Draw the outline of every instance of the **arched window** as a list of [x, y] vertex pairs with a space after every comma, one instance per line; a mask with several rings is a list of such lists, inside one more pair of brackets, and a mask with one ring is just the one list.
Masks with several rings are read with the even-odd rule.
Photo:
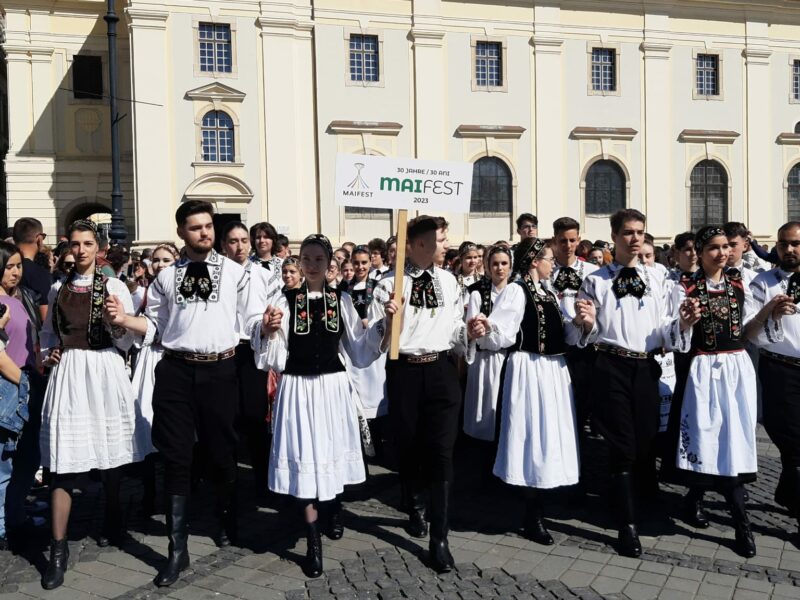
[[626, 207], [626, 176], [618, 164], [610, 160], [599, 160], [590, 167], [585, 179], [585, 211], [587, 215], [608, 215]]
[[479, 213], [485, 216], [509, 216], [512, 206], [512, 177], [510, 169], [503, 161], [495, 157], [484, 157], [475, 162], [473, 172], [473, 178], [470, 209], [470, 213]]
[[691, 184], [690, 194], [691, 210], [691, 229], [695, 231], [706, 225], [720, 225], [728, 221], [728, 181], [726, 171], [719, 162], [712, 160], [703, 160], [695, 166], [692, 171], [690, 180]]
[[787, 221], [795, 221], [800, 220], [800, 162], [792, 167], [788, 175], [787, 182]]
[[794, 133], [796, 134], [800, 134], [800, 122], [797, 122], [794, 127]]
[[202, 135], [202, 157], [204, 162], [234, 162], [235, 153], [234, 148], [234, 125], [232, 119], [227, 113], [220, 111], [209, 111], [203, 118], [201, 131]]

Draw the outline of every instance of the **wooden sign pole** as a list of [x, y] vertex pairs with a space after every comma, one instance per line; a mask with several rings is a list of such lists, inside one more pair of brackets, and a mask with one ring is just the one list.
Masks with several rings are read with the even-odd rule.
[[396, 361], [399, 357], [400, 334], [402, 329], [404, 304], [403, 299], [404, 273], [405, 269], [408, 210], [404, 209], [398, 209], [397, 246], [394, 279], [394, 298], [399, 310], [393, 319], [390, 344], [389, 358]]

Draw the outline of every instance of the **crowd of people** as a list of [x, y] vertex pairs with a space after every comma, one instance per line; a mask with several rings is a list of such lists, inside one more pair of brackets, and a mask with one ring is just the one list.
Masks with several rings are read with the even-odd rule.
[[[726, 497], [734, 523], [736, 552], [751, 558], [757, 551], [747, 512], [747, 485], [757, 475], [756, 431], [760, 399], [764, 426], [781, 453], [782, 473], [775, 500], [800, 519], [800, 222], [785, 223], [770, 254], [754, 241], [743, 223], [711, 225], [675, 236], [674, 243], [659, 247], [646, 232], [646, 216], [631, 208], [610, 216], [611, 242], [582, 242], [579, 223], [568, 216], [557, 219], [545, 237], [534, 214], [517, 219], [518, 241], [449, 246], [446, 219], [422, 215], [407, 223], [403, 291], [396, 290], [396, 238], [334, 248], [323, 234], [308, 235], [292, 255], [289, 242], [268, 223], [228, 223], [216, 237], [211, 204], [193, 200], [182, 203], [174, 216], [182, 249], [168, 242], [134, 254], [122, 247], [105, 248], [94, 221], [76, 220], [53, 252], [44, 252], [43, 225], [31, 217], [16, 221], [9, 241], [0, 242], [0, 541], [4, 550], [25, 542], [31, 525], [25, 502], [40, 466], [49, 485], [52, 540], [42, 586], [50, 590], [62, 585], [70, 551], [67, 540], [73, 490], [92, 472], [102, 481], [106, 503], [99, 546], [120, 545], [125, 530], [119, 495], [123, 467], [141, 464], [143, 511], [156, 514], [156, 459], [162, 461], [169, 557], [154, 582], [170, 587], [188, 566], [188, 506], [197, 476], [215, 486], [215, 541], [221, 547], [238, 543], [238, 487], [251, 484], [260, 503], [272, 493], [294, 496], [307, 534], [306, 575], [317, 578], [323, 571], [322, 535], [339, 540], [344, 534], [341, 499], [345, 486], [365, 481], [365, 458], [394, 445], [409, 536], [429, 539], [429, 566], [442, 573], [455, 567], [448, 545], [454, 450], [460, 431], [483, 444], [490, 462], [475, 466], [493, 474], [524, 499], [523, 533], [538, 544], [551, 545], [541, 490], [581, 485], [580, 446], [590, 426], [607, 444], [621, 555], [641, 555], [636, 506], [658, 492], [659, 480], [686, 486], [684, 519], [695, 528], [709, 527], [703, 495], [712, 489]], [[663, 420], [664, 356], [675, 358], [668, 413]], [[249, 454], [253, 481], [236, 480], [241, 449]], [[394, 329], [399, 329], [399, 358], [387, 357]]]

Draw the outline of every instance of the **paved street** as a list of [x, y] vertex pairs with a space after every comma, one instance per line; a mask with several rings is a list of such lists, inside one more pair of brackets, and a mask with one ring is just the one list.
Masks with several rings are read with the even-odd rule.
[[[217, 549], [210, 540], [210, 496], [201, 489], [194, 504], [190, 543], [193, 560], [190, 572], [172, 588], [156, 589], [150, 581], [167, 554], [162, 515], [147, 520], [137, 515], [139, 488], [137, 480], [128, 480], [125, 505], [131, 537], [121, 549], [99, 549], [93, 539], [101, 524], [102, 502], [97, 485], [75, 498], [76, 511], [70, 536], [71, 560], [64, 587], [50, 593], [40, 589], [38, 569], [43, 569], [45, 537], [33, 541], [40, 549], [23, 558], [0, 554], [0, 600], [40, 598], [81, 599], [92, 597], [130, 599], [165, 597], [186, 600], [242, 598], [257, 600], [334, 598], [338, 600], [413, 598], [473, 599], [486, 598], [612, 598], [651, 599], [732, 598], [737, 599], [800, 598], [800, 550], [790, 538], [796, 527], [785, 511], [776, 507], [772, 498], [780, 462], [764, 431], [759, 431], [760, 472], [758, 482], [749, 486], [751, 512], [759, 555], [746, 561], [732, 552], [733, 531], [723, 500], [713, 493], [708, 498], [713, 527], [695, 532], [679, 519], [681, 489], [663, 486], [659, 500], [644, 509], [641, 532], [645, 552], [640, 560], [616, 555], [614, 523], [608, 516], [601, 441], [589, 439], [583, 451], [589, 493], [584, 503], [562, 493], [550, 495], [547, 514], [556, 545], [542, 547], [520, 536], [522, 505], [515, 492], [480, 476], [481, 449], [463, 441], [458, 449], [459, 475], [450, 543], [458, 566], [456, 573], [438, 577], [424, 565], [427, 543], [411, 539], [404, 531], [395, 474], [371, 464], [369, 483], [348, 492], [345, 501], [347, 532], [337, 543], [323, 538], [326, 574], [318, 580], [306, 580], [296, 562], [305, 552], [296, 505], [277, 497], [269, 508], [256, 509], [250, 497], [242, 497], [241, 531], [243, 548]], [[249, 471], [243, 466], [242, 478], [249, 478]]]

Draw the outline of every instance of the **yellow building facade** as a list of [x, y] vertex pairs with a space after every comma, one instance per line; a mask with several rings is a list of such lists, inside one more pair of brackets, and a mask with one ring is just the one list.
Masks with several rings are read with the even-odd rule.
[[[543, 236], [559, 216], [576, 217], [589, 239], [608, 238], [608, 214], [622, 205], [640, 209], [649, 216], [648, 229], [659, 241], [706, 222], [743, 220], [759, 238], [770, 239], [782, 222], [800, 216], [800, 5], [786, 0], [717, 1], [438, 0], [119, 0], [120, 34], [118, 39], [123, 190], [129, 238], [142, 246], [175, 237], [172, 215], [180, 202], [194, 198], [212, 201], [222, 217], [252, 223], [267, 219], [294, 241], [318, 229], [341, 242], [390, 235], [394, 214], [337, 207], [333, 201], [335, 157], [343, 152], [475, 162], [472, 213], [449, 215], [452, 239], [489, 242], [514, 236], [514, 216], [526, 211], [538, 215]], [[0, 89], [7, 112], [7, 130], [0, 130], [0, 152], [5, 154], [5, 208], [9, 224], [21, 216], [36, 216], [55, 235], [74, 217], [107, 210], [110, 203], [110, 118], [107, 101], [105, 0], [0, 0], [6, 73]]]

